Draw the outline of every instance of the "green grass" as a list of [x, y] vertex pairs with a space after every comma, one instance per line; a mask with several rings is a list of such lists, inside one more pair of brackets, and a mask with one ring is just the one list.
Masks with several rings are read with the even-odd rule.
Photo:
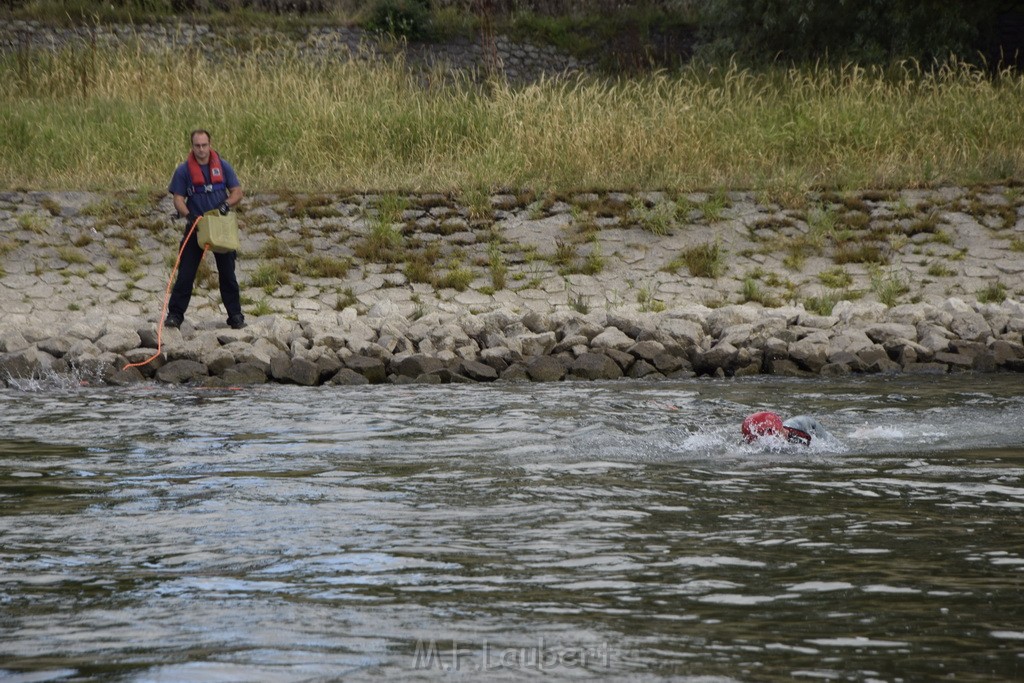
[[356, 256], [368, 261], [387, 263], [397, 263], [405, 259], [404, 241], [402, 233], [389, 222], [381, 220], [374, 221], [368, 234], [355, 245], [353, 250]]
[[43, 218], [37, 215], [31, 214], [19, 214], [16, 222], [19, 228], [41, 235], [46, 232], [47, 226], [47, 221]]
[[845, 269], [837, 266], [821, 272], [818, 276], [820, 282], [827, 287], [834, 289], [842, 289], [850, 286], [853, 281], [852, 277]]
[[762, 289], [755, 277], [749, 276], [744, 279], [742, 286], [741, 295], [742, 302], [752, 302], [759, 303], [767, 307], [774, 307], [778, 305], [778, 301], [767, 292]]
[[280, 263], [265, 262], [261, 262], [251, 276], [248, 285], [250, 287], [258, 287], [263, 289], [266, 294], [271, 295], [278, 287], [289, 283], [291, 279], [290, 273]]
[[499, 291], [505, 289], [507, 282], [507, 273], [508, 269], [500, 249], [500, 245], [498, 241], [494, 240], [488, 244], [488, 262], [491, 278], [493, 291]]
[[335, 310], [340, 311], [348, 307], [355, 305], [358, 301], [351, 287], [349, 287], [339, 291], [335, 305]]
[[[796, 190], [1001, 181], [1024, 170], [1024, 150], [1018, 142], [1024, 125], [1024, 76], [1010, 72], [987, 77], [960, 63], [924, 71], [911, 64], [883, 71], [849, 67], [753, 71], [691, 68], [615, 80], [581, 77], [549, 79], [524, 89], [493, 81], [486, 89], [456, 75], [427, 85], [400, 63], [349, 61], [312, 64], [291, 48], [257, 49], [236, 59], [211, 59], [202, 50], [190, 55], [184, 69], [180, 50], [139, 50], [130, 47], [21, 51], [0, 55], [0, 159], [0, 186], [57, 189], [162, 188], [187, 151], [186, 133], [200, 121], [213, 131], [213, 145], [234, 164], [247, 188], [256, 192], [298, 187], [304, 192], [371, 191], [391, 193], [414, 191], [471, 192], [490, 187], [531, 188], [539, 193], [589, 190], [760, 188], [779, 195]], [[197, 115], [194, 72], [217, 85], [217, 97], [203, 102]], [[727, 203], [720, 193], [699, 207], [709, 221], [720, 218]]]
[[939, 262], [933, 262], [928, 266], [927, 273], [928, 275], [934, 277], [949, 277], [957, 275], [957, 271]]
[[674, 201], [662, 201], [649, 208], [645, 204], [641, 198], [634, 198], [633, 213], [641, 228], [649, 231], [658, 236], [668, 235], [675, 223], [678, 211], [678, 207]]
[[249, 311], [250, 315], [257, 317], [273, 314], [274, 310], [270, 305], [266, 298], [261, 298], [252, 305]]
[[129, 256], [122, 256], [118, 258], [118, 269], [124, 274], [129, 275], [137, 271], [139, 267], [139, 264], [137, 260]]
[[832, 311], [837, 303], [845, 298], [843, 292], [833, 290], [819, 297], [811, 297], [804, 301], [804, 305], [805, 309], [819, 315], [826, 316], [831, 315]]
[[305, 277], [320, 278], [342, 278], [346, 276], [352, 265], [350, 260], [345, 258], [339, 258], [321, 254], [316, 254], [304, 259], [299, 260], [297, 270], [299, 274]]
[[1000, 303], [1007, 298], [1007, 289], [1002, 283], [997, 281], [990, 284], [977, 292], [977, 299], [979, 303]]
[[665, 267], [665, 271], [674, 273], [684, 266], [688, 269], [691, 275], [695, 277], [717, 278], [725, 272], [725, 253], [718, 243], [706, 243], [683, 251]]
[[88, 262], [88, 258], [78, 248], [66, 246], [57, 247], [57, 251], [60, 258], [69, 264], [83, 264]]
[[441, 289], [450, 288], [460, 292], [466, 290], [475, 277], [474, 273], [471, 269], [461, 266], [456, 266], [451, 268], [445, 273], [436, 277], [434, 281], [434, 285], [436, 289]]
[[870, 272], [871, 287], [877, 296], [879, 301], [889, 307], [891, 307], [897, 304], [900, 296], [909, 292], [909, 287], [905, 280], [896, 274], [883, 272], [881, 268], [873, 267]]

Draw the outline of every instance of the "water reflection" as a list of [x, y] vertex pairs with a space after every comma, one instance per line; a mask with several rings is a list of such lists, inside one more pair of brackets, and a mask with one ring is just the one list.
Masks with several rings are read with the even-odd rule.
[[[907, 380], [775, 381], [487, 387], [383, 387], [353, 390], [264, 387], [237, 393], [171, 389], [42, 391], [0, 393], [0, 615], [0, 677], [27, 680], [206, 680], [435, 679], [443, 670], [469, 678], [722, 677], [727, 680], [851, 679], [856, 680], [1013, 679], [1022, 674], [1024, 537], [1019, 518], [1024, 501], [1024, 404], [1011, 377], [916, 383]], [[736, 425], [768, 395], [781, 413], [816, 413], [840, 439], [817, 448], [761, 450], [741, 444]]]

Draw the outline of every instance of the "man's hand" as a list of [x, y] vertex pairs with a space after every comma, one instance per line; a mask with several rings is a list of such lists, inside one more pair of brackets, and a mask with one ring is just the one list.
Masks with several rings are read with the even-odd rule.
[[230, 212], [231, 208], [227, 202], [225, 202], [219, 207], [219, 211], [222, 216], [226, 215]]

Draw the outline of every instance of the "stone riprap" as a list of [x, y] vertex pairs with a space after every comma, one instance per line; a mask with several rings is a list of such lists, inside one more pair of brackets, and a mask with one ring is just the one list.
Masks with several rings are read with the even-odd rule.
[[[0, 196], [0, 378], [16, 385], [32, 377], [63, 375], [113, 383], [148, 380], [219, 385], [273, 381], [299, 384], [518, 380], [541, 381], [773, 374], [832, 375], [861, 372], [1023, 371], [1024, 367], [1024, 221], [1020, 198], [1013, 188], [989, 187], [809, 195], [787, 207], [745, 193], [668, 195], [661, 193], [590, 193], [564, 197], [500, 194], [460, 197], [432, 194], [399, 196], [255, 195], [244, 202], [239, 276], [249, 328], [227, 329], [213, 271], [202, 272], [183, 328], [162, 331], [162, 354], [141, 369], [121, 369], [155, 354], [161, 305], [182, 228], [165, 195], [11, 191]], [[714, 272], [692, 275], [708, 265], [687, 261], [691, 254], [716, 254]]]

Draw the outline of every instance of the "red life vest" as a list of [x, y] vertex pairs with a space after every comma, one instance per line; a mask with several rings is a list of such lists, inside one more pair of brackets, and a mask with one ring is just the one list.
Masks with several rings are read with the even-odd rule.
[[209, 193], [226, 188], [222, 163], [216, 151], [210, 150], [209, 169], [210, 179], [208, 183], [194, 154], [190, 151], [187, 163], [192, 185], [189, 196], [197, 192]]

